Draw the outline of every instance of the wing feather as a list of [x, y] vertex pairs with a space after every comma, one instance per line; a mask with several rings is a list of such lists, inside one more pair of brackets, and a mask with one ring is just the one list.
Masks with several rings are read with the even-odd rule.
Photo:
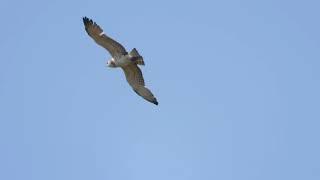
[[85, 24], [85, 29], [89, 36], [94, 39], [95, 42], [106, 49], [111, 55], [114, 59], [118, 59], [119, 58], [123, 55], [127, 54], [127, 52], [123, 46], [119, 43], [106, 35], [104, 33], [102, 28], [92, 20], [86, 17], [84, 17], [83, 20], [84, 26]]
[[142, 97], [148, 101], [157, 105], [159, 105], [158, 104], [157, 100], [149, 89], [145, 87], [145, 84], [143, 76], [141, 71], [139, 67], [135, 64], [130, 64], [130, 65], [123, 67], [122, 68], [125, 74], [126, 78], [126, 79], [129, 84], [138, 95]]
[[141, 71], [139, 67], [135, 64], [131, 64], [122, 68], [125, 74], [127, 82], [133, 87], [140, 86], [145, 86], [145, 84], [143, 76]]

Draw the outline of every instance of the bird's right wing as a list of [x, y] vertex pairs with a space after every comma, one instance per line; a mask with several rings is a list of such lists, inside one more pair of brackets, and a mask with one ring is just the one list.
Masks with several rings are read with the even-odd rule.
[[157, 100], [149, 89], [145, 87], [145, 85], [142, 73], [139, 67], [135, 64], [131, 64], [122, 68], [125, 74], [127, 82], [128, 82], [133, 89], [138, 95], [142, 97], [148, 101], [157, 105], [159, 105], [158, 104]]
[[158, 104], [157, 100], [149, 89], [143, 86], [140, 86], [137, 88], [132, 89], [140, 96], [144, 98], [146, 100], [156, 105], [158, 105]]
[[110, 53], [112, 57], [116, 59], [122, 56], [123, 55], [127, 54], [126, 50], [125, 49], [121, 44], [104, 34], [103, 30], [100, 27], [100, 26], [90, 19], [86, 17], [84, 17], [83, 20], [84, 26], [85, 24], [85, 29], [89, 36], [94, 39], [95, 42], [105, 48]]

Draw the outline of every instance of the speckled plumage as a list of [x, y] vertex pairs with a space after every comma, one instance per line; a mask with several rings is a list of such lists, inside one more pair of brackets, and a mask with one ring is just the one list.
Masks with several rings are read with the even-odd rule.
[[138, 65], [144, 65], [143, 57], [141, 56], [135, 48], [130, 52], [128, 53], [124, 47], [119, 43], [106, 35], [100, 26], [90, 19], [84, 16], [83, 21], [85, 29], [89, 36], [98, 44], [103, 47], [111, 54], [112, 58], [108, 63], [108, 67], [121, 67], [125, 73], [126, 79], [129, 84], [136, 93], [148, 101], [157, 105], [159, 104], [157, 100], [149, 89], [145, 87], [144, 79], [141, 71]]

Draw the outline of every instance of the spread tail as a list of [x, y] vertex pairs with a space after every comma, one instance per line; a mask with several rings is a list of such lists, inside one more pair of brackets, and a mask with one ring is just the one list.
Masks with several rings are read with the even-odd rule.
[[134, 62], [135, 60], [136, 64], [141, 65], [145, 65], [144, 60], [143, 62], [143, 57], [140, 55], [136, 49], [137, 48], [133, 48], [129, 54], [132, 58]]

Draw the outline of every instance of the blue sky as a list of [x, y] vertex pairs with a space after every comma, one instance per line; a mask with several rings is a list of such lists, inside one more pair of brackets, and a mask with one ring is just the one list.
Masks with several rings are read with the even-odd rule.
[[[79, 180], [96, 179], [125, 180], [214, 180], [247, 180], [320, 179], [320, 146], [319, 142], [320, 98], [320, 50], [319, 1], [254, 1], [250, 0], [206, 1], [173, 1], [169, 0], [155, 1], [138, 0], [134, 1], [35, 1], [2, 0], [0, 7], [1, 23], [0, 40], [0, 179], [13, 180]], [[146, 102], [131, 90], [120, 69], [107, 69], [104, 64], [110, 57], [105, 50], [94, 43], [85, 33], [82, 22], [83, 15], [93, 19], [112, 37], [120, 42], [128, 49], [137, 48], [144, 58], [146, 66], [142, 68], [147, 86], [153, 91], [159, 102], [159, 106]]]

